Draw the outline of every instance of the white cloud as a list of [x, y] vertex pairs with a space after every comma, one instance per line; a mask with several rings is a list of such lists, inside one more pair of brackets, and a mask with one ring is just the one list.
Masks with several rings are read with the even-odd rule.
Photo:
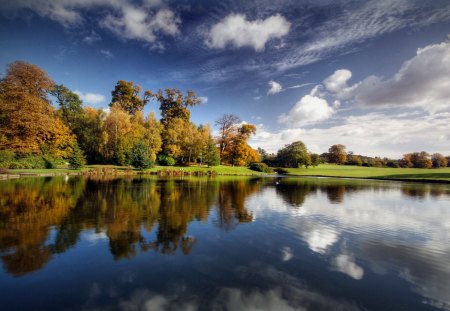
[[450, 111], [450, 42], [446, 41], [439, 44], [430, 45], [417, 50], [416, 56], [405, 62], [397, 73], [391, 78], [386, 80], [373, 76], [369, 77], [352, 87], [351, 93], [356, 99], [358, 103], [366, 105], [399, 105], [415, 107], [420, 107], [430, 113], [446, 111]]
[[74, 93], [75, 93], [79, 96], [82, 101], [89, 104], [96, 105], [104, 102], [105, 100], [105, 96], [101, 94], [91, 93], [84, 93], [77, 90], [75, 90]]
[[200, 96], [199, 99], [200, 99], [202, 104], [207, 104], [209, 99], [208, 98], [207, 96]]
[[299, 127], [325, 120], [329, 119], [335, 112], [325, 99], [319, 97], [313, 96], [308, 94], [302, 97], [291, 109], [287, 114], [285, 113], [278, 117], [278, 122], [294, 127]]
[[343, 5], [336, 10], [337, 13], [327, 19], [318, 27], [314, 28], [314, 32], [309, 41], [302, 45], [293, 47], [289, 52], [283, 55], [275, 65], [280, 70], [286, 70], [316, 62], [329, 57], [335, 53], [340, 52], [347, 53], [352, 50], [352, 46], [370, 39], [408, 27], [426, 26], [437, 22], [441, 22], [450, 20], [450, 12], [449, 8], [441, 5], [432, 6], [427, 3], [423, 3], [410, 1], [389, 1], [381, 0], [379, 1], [364, 1], [357, 3], [352, 3], [347, 6]]
[[[17, 10], [18, 9], [29, 9], [35, 12], [39, 15], [55, 21], [66, 27], [81, 26], [84, 22], [82, 11], [102, 8], [107, 14], [101, 18], [99, 24], [106, 29], [110, 30], [122, 39], [132, 39], [154, 44], [161, 35], [176, 36], [179, 32], [179, 28], [181, 21], [173, 11], [163, 6], [162, 1], [154, 0], [146, 0], [140, 5], [130, 0], [60, 0], [56, 1], [50, 0], [43, 0], [39, 1], [29, 0], [17, 0], [12, 3], [7, 5], [7, 9]], [[98, 34], [94, 33], [82, 39], [87, 43], [91, 43], [99, 40]]]
[[112, 56], [114, 56], [112, 52], [108, 50], [102, 50], [104, 49], [100, 50], [100, 52], [105, 58], [110, 59], [114, 57]]
[[157, 33], [174, 36], [180, 32], [178, 28], [182, 21], [176, 16], [174, 12], [168, 9], [162, 9], [152, 16], [151, 14], [141, 8], [128, 5], [121, 8], [120, 14], [109, 14], [100, 21], [100, 26], [111, 31], [121, 38], [124, 39], [132, 39], [150, 43], [154, 43], [157, 39]]
[[273, 95], [278, 93], [283, 92], [289, 89], [294, 89], [301, 88], [307, 86], [312, 85], [312, 83], [307, 83], [295, 85], [283, 88], [281, 84], [273, 80], [272, 80], [268, 83], [270, 87], [270, 88], [267, 93], [267, 95]]
[[276, 94], [282, 91], [282, 85], [277, 82], [272, 80], [268, 83], [270, 87], [270, 88], [268, 92], [267, 91], [267, 95], [271, 95]]
[[438, 152], [450, 155], [450, 147], [448, 143], [450, 139], [450, 113], [444, 113], [431, 116], [425, 116], [421, 113], [413, 112], [407, 115], [398, 115], [389, 112], [385, 113], [369, 113], [364, 115], [341, 118], [339, 124], [324, 128], [315, 128], [307, 129], [296, 127], [288, 128], [273, 132], [268, 130], [262, 125], [258, 125], [256, 135], [250, 138], [249, 142], [252, 147], [260, 147], [270, 152], [275, 152], [284, 145], [297, 140], [302, 140], [312, 152], [325, 152], [332, 144], [341, 143], [347, 146], [347, 150], [360, 154], [372, 156], [385, 156], [395, 158], [401, 158], [402, 154], [409, 152], [425, 150], [431, 153]]
[[259, 19], [254, 21], [248, 21], [245, 15], [241, 14], [230, 14], [223, 19], [223, 20], [212, 26], [208, 34], [205, 42], [208, 47], [215, 48], [225, 48], [228, 44], [237, 48], [246, 47], [251, 47], [258, 51], [264, 50], [266, 43], [273, 38], [280, 38], [288, 34], [290, 27], [290, 23], [282, 16], [278, 14], [269, 17], [263, 20]]
[[340, 69], [338, 70], [337, 70], [331, 75], [327, 78], [323, 82], [327, 90], [328, 90], [335, 93], [340, 94], [348, 88], [347, 82], [352, 76], [352, 74], [350, 70], [344, 69]]

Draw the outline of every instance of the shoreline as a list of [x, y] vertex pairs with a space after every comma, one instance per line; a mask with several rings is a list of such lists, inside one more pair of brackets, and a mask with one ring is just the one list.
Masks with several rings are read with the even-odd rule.
[[[311, 175], [290, 173], [285, 175], [261, 173], [220, 173], [214, 170], [210, 170], [211, 173], [200, 171], [181, 171], [181, 174], [163, 174], [166, 169], [155, 171], [146, 171], [142, 172], [138, 171], [116, 171], [112, 173], [85, 171], [74, 171], [52, 172], [50, 168], [48, 172], [43, 173], [41, 172], [12, 172], [0, 174], [0, 180], [8, 180], [29, 177], [47, 177], [70, 176], [115, 176], [119, 177], [126, 176], [131, 176], [150, 175], [162, 177], [204, 177], [227, 176], [245, 176], [250, 177], [255, 176], [259, 177], [286, 178], [292, 177], [299, 178], [325, 178], [344, 179], [367, 180], [403, 182], [425, 183], [440, 184], [450, 184], [450, 180], [440, 179], [411, 178], [387, 177], [368, 176], [368, 177], [339, 176], [325, 175]], [[173, 170], [171, 171], [175, 172], [178, 170]]]

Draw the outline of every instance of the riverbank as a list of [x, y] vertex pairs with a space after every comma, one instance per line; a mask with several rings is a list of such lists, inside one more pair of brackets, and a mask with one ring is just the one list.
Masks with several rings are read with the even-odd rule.
[[59, 168], [57, 169], [10, 169], [3, 173], [0, 173], [0, 179], [5, 179], [25, 177], [35, 176], [42, 177], [72, 175], [134, 175], [147, 174], [167, 176], [195, 176], [220, 175], [259, 176], [264, 174], [262, 173], [250, 170], [246, 167], [220, 166], [209, 167], [205, 166], [191, 166], [187, 167], [183, 166], [155, 166], [149, 169], [141, 170], [133, 169], [126, 166], [102, 165], [90, 165], [80, 169]]
[[316, 167], [302, 168], [290, 168], [286, 169], [289, 173], [290, 176], [319, 177], [351, 178], [368, 179], [375, 179], [401, 181], [437, 182], [442, 183], [450, 183], [450, 168], [430, 169], [406, 168], [384, 168], [368, 167], [350, 166], [326, 164], [323, 164]]
[[[191, 176], [220, 175], [257, 176], [268, 175], [259, 172], [253, 171], [245, 167], [219, 166], [212, 167], [200, 166], [191, 166], [187, 167], [177, 166], [170, 167], [164, 166], [156, 166], [150, 169], [142, 170], [131, 169], [125, 166], [101, 165], [90, 165], [80, 170], [76, 170], [64, 168], [52, 169], [28, 169], [10, 170], [5, 174], [0, 174], [0, 179], [25, 177], [30, 176], [39, 176], [43, 177], [48, 176], [75, 175], [129, 175], [150, 174], [168, 176]], [[440, 183], [450, 183], [450, 168], [432, 169], [400, 168], [381, 168], [369, 167], [347, 166], [327, 164], [323, 164], [316, 167], [302, 168], [287, 168], [288, 176], [319, 177], [373, 179], [400, 181], [433, 182]]]

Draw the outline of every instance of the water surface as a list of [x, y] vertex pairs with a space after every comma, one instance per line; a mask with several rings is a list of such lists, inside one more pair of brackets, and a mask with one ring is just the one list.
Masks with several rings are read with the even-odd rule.
[[8, 310], [450, 310], [450, 187], [446, 185], [414, 184], [390, 182], [324, 179], [252, 178], [219, 178], [159, 179], [153, 178], [89, 179], [81, 177], [58, 177], [54, 178], [28, 178], [0, 182], [0, 252], [2, 269], [0, 273], [0, 309]]

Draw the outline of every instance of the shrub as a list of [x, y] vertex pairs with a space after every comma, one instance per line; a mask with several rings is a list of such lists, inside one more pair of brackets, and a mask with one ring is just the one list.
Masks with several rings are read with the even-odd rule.
[[176, 161], [172, 157], [165, 155], [161, 155], [159, 156], [158, 157], [158, 163], [163, 166], [171, 166], [175, 165]]
[[84, 155], [82, 151], [79, 147], [75, 147], [72, 153], [68, 159], [69, 165], [69, 167], [73, 169], [77, 169], [81, 168], [86, 164], [86, 160]]
[[282, 168], [275, 168], [274, 171], [279, 174], [284, 175], [288, 174], [289, 173], [286, 169]]
[[273, 171], [267, 164], [259, 162], [254, 162], [249, 165], [249, 167], [250, 169], [256, 171], [266, 173], [272, 173]]
[[141, 142], [138, 142], [134, 144], [134, 145], [131, 152], [132, 157], [131, 161], [131, 165], [136, 168], [140, 169], [144, 169], [149, 168], [153, 166], [153, 162], [151, 160], [150, 151], [148, 147], [145, 143]]

